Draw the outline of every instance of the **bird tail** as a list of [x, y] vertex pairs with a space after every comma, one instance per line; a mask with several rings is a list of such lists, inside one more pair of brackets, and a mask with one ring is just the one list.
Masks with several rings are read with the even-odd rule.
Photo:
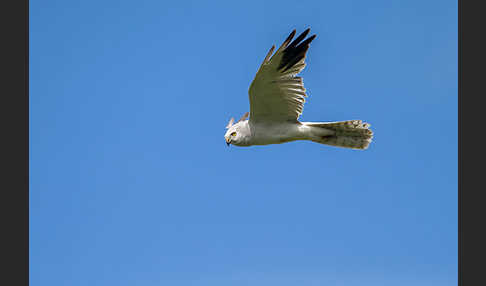
[[369, 128], [371, 124], [364, 123], [360, 120], [348, 120], [350, 121], [330, 122], [310, 122], [302, 123], [311, 127], [311, 132], [313, 135], [310, 140], [317, 143], [347, 148], [363, 150], [367, 149], [373, 137], [373, 133]]

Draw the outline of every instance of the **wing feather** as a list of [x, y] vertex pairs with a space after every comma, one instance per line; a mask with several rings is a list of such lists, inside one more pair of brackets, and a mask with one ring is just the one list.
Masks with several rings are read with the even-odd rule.
[[302, 113], [306, 95], [306, 89], [304, 88], [302, 78], [297, 76], [306, 66], [305, 59], [310, 44], [316, 35], [310, 37], [305, 39], [311, 29], [307, 29], [293, 41], [292, 40], [296, 32], [294, 29], [287, 38], [272, 56], [274, 45], [267, 54], [256, 75], [250, 86], [249, 92], [250, 106], [250, 120], [255, 121], [263, 120], [272, 121], [280, 121], [297, 120]]

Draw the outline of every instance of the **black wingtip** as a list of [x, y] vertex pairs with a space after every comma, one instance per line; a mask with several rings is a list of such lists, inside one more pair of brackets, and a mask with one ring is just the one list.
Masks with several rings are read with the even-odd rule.
[[301, 38], [303, 38], [310, 32], [310, 28], [308, 28], [302, 32], [300, 36], [305, 35]]
[[301, 33], [301, 34], [287, 47], [292, 48], [298, 45], [307, 35], [310, 32], [310, 28], [308, 28], [308, 29]]
[[288, 45], [295, 35], [296, 33], [296, 29], [294, 29], [289, 35], [283, 43], [282, 46], [287, 47], [285, 46], [289, 46]]
[[[284, 69], [283, 72], [289, 69], [303, 58], [304, 58], [307, 51], [309, 47], [310, 42], [311, 42], [316, 38], [315, 34], [311, 36], [304, 40], [304, 39], [308, 34], [310, 32], [310, 28], [308, 28], [303, 32], [291, 43], [287, 46], [283, 52], [284, 54], [281, 62], [277, 70]], [[291, 33], [292, 37], [295, 33], [295, 29], [292, 34]], [[288, 37], [286, 41], [289, 39]]]
[[305, 40], [305, 41], [300, 44], [302, 45], [307, 45], [311, 43], [316, 37], [318, 35], [313, 34], [315, 35], [313, 35]]

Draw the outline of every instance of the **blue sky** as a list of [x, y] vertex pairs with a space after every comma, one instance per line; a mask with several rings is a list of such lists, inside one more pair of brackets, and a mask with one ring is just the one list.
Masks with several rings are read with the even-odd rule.
[[[32, 286], [183, 285], [237, 286], [242, 285], [361, 285], [457, 285], [457, 1], [377, 1], [115, 1], [30, 1], [30, 280]], [[317, 35], [308, 52], [306, 69], [301, 73], [309, 95], [301, 121], [331, 121], [362, 119], [370, 123], [376, 136], [367, 151], [357, 151], [304, 142], [245, 148], [227, 147], [223, 137], [228, 120], [249, 110], [247, 90], [269, 47], [281, 44], [294, 27], [298, 33], [309, 27]]]

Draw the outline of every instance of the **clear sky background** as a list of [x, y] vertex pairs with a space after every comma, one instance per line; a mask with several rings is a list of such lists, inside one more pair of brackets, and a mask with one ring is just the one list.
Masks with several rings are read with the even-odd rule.
[[[116, 286], [195, 285], [222, 286], [415, 285], [457, 286], [457, 0], [290, 1], [45, 1], [30, 1], [30, 280], [32, 286]], [[301, 73], [309, 95], [301, 121], [332, 121], [362, 119], [370, 123], [376, 136], [367, 151], [349, 150], [306, 142], [244, 148], [226, 145], [223, 137], [228, 120], [249, 111], [247, 88], [271, 45], [280, 45], [295, 27], [298, 33], [309, 27], [317, 35], [308, 52], [306, 69]]]

